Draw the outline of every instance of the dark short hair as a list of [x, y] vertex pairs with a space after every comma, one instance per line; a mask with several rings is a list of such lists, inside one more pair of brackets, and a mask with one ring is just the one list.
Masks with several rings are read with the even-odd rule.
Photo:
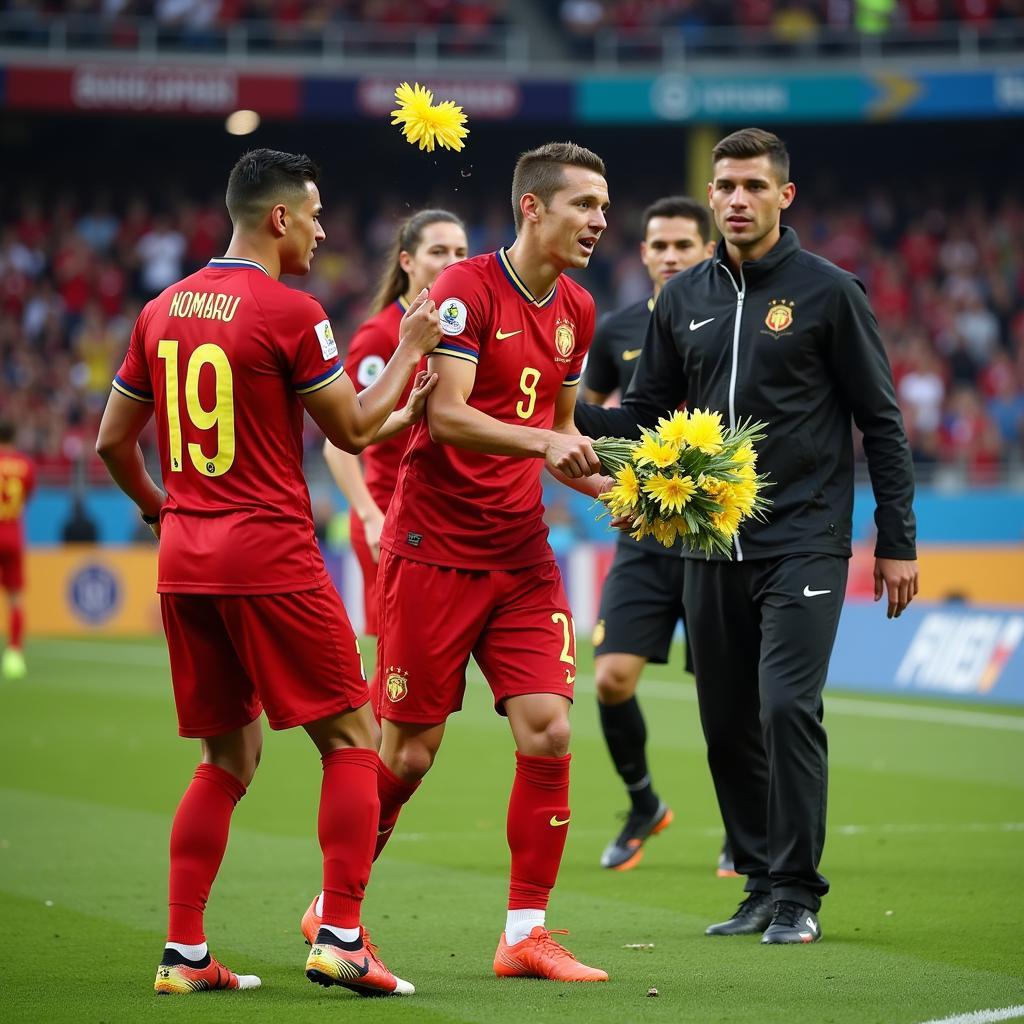
[[13, 422], [4, 420], [0, 421], [0, 444], [8, 444], [14, 441], [15, 435], [15, 428]]
[[701, 241], [706, 243], [710, 240], [711, 228], [711, 219], [709, 209], [704, 205], [689, 197], [683, 196], [670, 196], [657, 199], [645, 209], [642, 216], [642, 233], [645, 238], [651, 220], [658, 217], [691, 219], [695, 222]]
[[318, 182], [319, 168], [308, 156], [261, 148], [246, 152], [236, 163], [229, 176], [226, 194], [226, 204], [232, 222], [252, 224], [264, 215], [270, 207], [281, 201], [298, 201], [306, 192], [306, 182]]
[[571, 142], [560, 143], [549, 143], [521, 154], [515, 166], [512, 189], [512, 201], [516, 230], [521, 228], [523, 218], [520, 202], [525, 194], [534, 194], [547, 206], [555, 193], [565, 186], [564, 166], [581, 167], [605, 176], [606, 172], [603, 160], [590, 150]]
[[720, 140], [712, 151], [712, 166], [720, 160], [729, 157], [744, 159], [767, 155], [781, 185], [788, 182], [790, 171], [790, 158], [785, 144], [779, 137], [768, 131], [757, 128], [744, 128], [733, 133]]

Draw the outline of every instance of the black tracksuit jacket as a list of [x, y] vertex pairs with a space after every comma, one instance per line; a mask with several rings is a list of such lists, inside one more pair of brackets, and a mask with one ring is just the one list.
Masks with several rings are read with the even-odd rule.
[[851, 418], [861, 430], [876, 502], [876, 557], [916, 559], [912, 462], [888, 362], [873, 313], [860, 280], [822, 258], [802, 250], [795, 231], [784, 227], [779, 242], [761, 260], [744, 262], [738, 275], [730, 268], [723, 241], [711, 259], [670, 279], [661, 291], [652, 313], [632, 383], [619, 410], [579, 404], [575, 414], [576, 425], [585, 435], [639, 437], [639, 426], [654, 427], [658, 419], [684, 402], [690, 410], [721, 411], [724, 425], [734, 426], [748, 418], [767, 422], [767, 438], [757, 444], [759, 472], [768, 473], [773, 486], [766, 492], [773, 502], [766, 522], [746, 521], [735, 543], [736, 559], [770, 558], [795, 553], [851, 554], [854, 459]]

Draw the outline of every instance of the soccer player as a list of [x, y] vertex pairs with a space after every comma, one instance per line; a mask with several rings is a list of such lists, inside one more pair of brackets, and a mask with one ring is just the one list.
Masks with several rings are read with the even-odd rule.
[[[259, 977], [236, 974], [212, 960], [204, 937], [203, 912], [225, 849], [231, 816], [254, 774], [263, 745], [259, 716], [264, 707], [272, 729], [302, 725], [318, 749], [324, 766], [317, 828], [324, 858], [324, 921], [305, 966], [309, 980], [376, 995], [409, 994], [414, 988], [383, 966], [360, 923], [360, 906], [370, 870], [378, 812], [378, 734], [354, 634], [315, 543], [309, 498], [301, 470], [303, 408], [333, 443], [358, 453], [390, 417], [411, 373], [440, 337], [436, 309], [424, 291], [414, 299], [402, 321], [397, 351], [373, 384], [357, 396], [338, 356], [329, 321], [316, 299], [279, 283], [281, 274], [305, 274], [323, 235], [317, 166], [307, 157], [258, 148], [242, 156], [229, 176], [226, 200], [234, 231], [227, 253], [147, 303], [136, 324], [101, 423], [96, 447], [115, 481], [136, 503], [160, 540], [158, 587], [181, 735], [201, 739], [202, 759], [175, 815], [171, 833], [168, 940], [154, 985], [158, 994], [258, 987]], [[154, 412], [166, 496], [147, 473], [137, 439]]]
[[[552, 143], [522, 154], [514, 171], [512, 197], [517, 236], [512, 247], [466, 260], [443, 271], [434, 286], [444, 337], [429, 362], [438, 379], [424, 419], [414, 427], [381, 539], [377, 697], [382, 726], [378, 854], [392, 833], [401, 810], [431, 766], [442, 740], [448, 716], [462, 707], [469, 656], [475, 657], [491, 688], [497, 713], [507, 716], [518, 751], [507, 819], [511, 872], [507, 918], [493, 963], [498, 976], [605, 982], [607, 973], [581, 964], [546, 929], [545, 911], [561, 860], [569, 822], [569, 712], [576, 669], [572, 616], [544, 524], [540, 476], [545, 464], [575, 480], [600, 471], [592, 446], [573, 427], [573, 410], [582, 363], [594, 329], [593, 298], [562, 271], [586, 267], [604, 229], [608, 195], [603, 162], [592, 152], [572, 143]], [[304, 919], [307, 936], [316, 924], [313, 906]]]
[[[464, 224], [455, 214], [437, 208], [417, 211], [401, 225], [373, 304], [374, 314], [360, 326], [351, 340], [344, 366], [358, 393], [374, 381], [396, 349], [402, 317], [418, 292], [432, 285], [442, 270], [467, 256], [468, 246]], [[357, 457], [325, 441], [323, 455], [334, 478], [350, 505], [350, 541], [359, 563], [363, 580], [365, 633], [377, 635], [376, 582], [380, 535], [386, 511], [398, 482], [398, 470], [409, 436], [404, 432], [385, 438], [382, 430], [376, 442]]]
[[[595, 668], [600, 724], [610, 755], [632, 803], [623, 828], [602, 853], [601, 866], [623, 872], [637, 866], [643, 855], [644, 840], [670, 826], [673, 814], [654, 789], [646, 757], [646, 723], [635, 693], [645, 663], [666, 664], [676, 624], [682, 617], [683, 558], [681, 541], [668, 550], [652, 537], [639, 541], [623, 532], [603, 588], [598, 622], [594, 628]], [[653, 295], [603, 318], [596, 330], [584, 376], [584, 400], [604, 406], [615, 392], [624, 395], [628, 389], [655, 301], [664, 284], [675, 275], [708, 259], [715, 246], [710, 239], [711, 217], [706, 207], [687, 197], [676, 196], [659, 199], [644, 210], [641, 258], [653, 284]], [[693, 671], [688, 644], [686, 669]]]
[[14, 447], [14, 425], [4, 420], [0, 424], [0, 586], [4, 590], [8, 604], [9, 624], [7, 646], [0, 661], [0, 671], [7, 680], [22, 679], [28, 672], [23, 652], [24, 622], [23, 594], [24, 582], [24, 540], [22, 519], [24, 508], [34, 489], [35, 476], [32, 461]]

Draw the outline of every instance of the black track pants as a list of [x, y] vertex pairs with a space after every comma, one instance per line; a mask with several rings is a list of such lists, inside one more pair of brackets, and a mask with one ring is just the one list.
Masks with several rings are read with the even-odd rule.
[[684, 588], [684, 602], [689, 640], [692, 646], [702, 726], [707, 743], [709, 764], [738, 872], [748, 876], [747, 891], [771, 891], [775, 899], [794, 900], [816, 911], [829, 884], [818, 870], [824, 844], [827, 794], [827, 738], [822, 722], [822, 694], [846, 586], [848, 559], [831, 555], [805, 554], [741, 562], [687, 561]]

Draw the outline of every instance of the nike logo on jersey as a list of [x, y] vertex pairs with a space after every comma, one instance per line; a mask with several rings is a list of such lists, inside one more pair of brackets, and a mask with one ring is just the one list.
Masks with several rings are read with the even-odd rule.
[[632, 361], [640, 356], [642, 349], [636, 349], [634, 350], [627, 350], [622, 353], [622, 359], [625, 361]]
[[549, 824], [553, 827], [559, 827], [564, 826], [568, 824], [570, 820], [570, 816], [563, 820], [558, 819], [557, 813], [551, 817]]
[[810, 598], [831, 593], [831, 590], [826, 589], [824, 590], [811, 590], [806, 584], [803, 593], [804, 596]]
[[522, 333], [522, 329], [511, 332], [504, 332], [500, 329], [498, 329], [495, 336], [497, 340], [504, 340], [518, 334]]
[[689, 326], [689, 331], [695, 331], [711, 322], [717, 318], [713, 317], [697, 322], [691, 319]]

